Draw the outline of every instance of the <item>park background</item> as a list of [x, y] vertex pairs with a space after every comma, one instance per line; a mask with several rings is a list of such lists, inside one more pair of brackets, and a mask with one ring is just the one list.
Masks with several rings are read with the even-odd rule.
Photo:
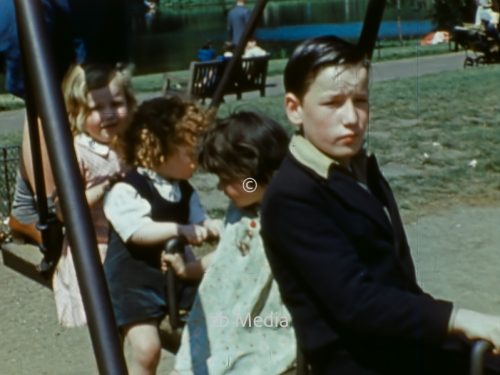
[[[136, 74], [155, 73], [176, 70], [188, 69], [190, 61], [194, 59], [199, 48], [209, 40], [219, 52], [222, 52], [222, 45], [228, 36], [226, 22], [227, 14], [236, 0], [159, 0], [156, 12], [148, 13], [141, 0], [128, 0], [126, 14], [128, 29], [128, 54], [132, 63], [136, 65]], [[272, 0], [267, 3], [256, 31], [255, 36], [261, 45], [271, 53], [271, 59], [286, 58], [298, 41], [314, 36], [332, 33], [355, 41], [361, 29], [368, 0]], [[418, 38], [435, 29], [451, 30], [452, 26], [467, 22], [473, 22], [475, 9], [474, 0], [388, 0], [386, 6], [379, 36], [381, 43], [398, 41], [402, 45], [406, 40]], [[255, 5], [256, 0], [248, 0], [248, 9]], [[0, 90], [3, 89], [2, 75], [0, 74]]]
[[[377, 154], [383, 171], [394, 190], [399, 203], [415, 259], [418, 279], [425, 289], [439, 297], [450, 299], [466, 307], [499, 314], [500, 301], [498, 293], [500, 246], [500, 154], [497, 149], [500, 142], [500, 65], [492, 65], [463, 69], [460, 64], [450, 71], [422, 75], [419, 69], [425, 59], [438, 59], [449, 52], [448, 45], [421, 47], [415, 34], [381, 40], [384, 46], [374, 57], [376, 61], [397, 58], [407, 58], [408, 69], [414, 71], [413, 76], [372, 83], [370, 129], [368, 135], [368, 147]], [[96, 374], [87, 329], [62, 329], [57, 324], [52, 294], [47, 290], [1, 266], [0, 271], [0, 348], [0, 374]], [[268, 95], [263, 98], [245, 93], [242, 101], [234, 101], [230, 96], [220, 109], [221, 117], [239, 108], [254, 109], [270, 115], [289, 129], [282, 107], [282, 92], [268, 89]], [[150, 70], [153, 74], [144, 75], [137, 73], [133, 80], [136, 91], [141, 99], [159, 94], [164, 70], [181, 70], [182, 75], [198, 46], [188, 47], [176, 43], [175, 54], [185, 50], [189, 52], [179, 64]], [[217, 179], [200, 171], [193, 179], [210, 214], [219, 217], [223, 215], [228, 200], [215, 188]], [[464, 1], [451, 1], [443, 2], [400, 1], [413, 13], [419, 3], [429, 12], [419, 14], [436, 28], [432, 14], [433, 5], [440, 3], [456, 4], [455, 11], [448, 14], [462, 14]], [[20, 144], [20, 129], [1, 131], [0, 145]], [[279, 52], [274, 52], [270, 67], [271, 77], [279, 78], [285, 62]], [[178, 7], [165, 3], [166, 9], [175, 8], [175, 12], [203, 12], [201, 8], [178, 1]], [[23, 119], [18, 110], [0, 113], [0, 128], [6, 127], [11, 118]], [[166, 373], [172, 364], [172, 355], [164, 351], [159, 373]], [[397, 22], [397, 9], [389, 6], [385, 15], [385, 20]], [[144, 30], [136, 34], [137, 40], [148, 35], [161, 32]], [[460, 62], [466, 55], [463, 50], [454, 54]], [[189, 24], [181, 33], [188, 32], [197, 25]], [[340, 7], [348, 2], [330, 1]], [[228, 9], [233, 2], [224, 2], [224, 9]], [[4, 107], [11, 109], [12, 99]], [[362, 3], [351, 0], [349, 4]]]

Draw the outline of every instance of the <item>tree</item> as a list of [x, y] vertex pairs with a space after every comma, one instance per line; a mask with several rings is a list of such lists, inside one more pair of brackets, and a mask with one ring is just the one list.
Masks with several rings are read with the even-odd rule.
[[474, 0], [435, 0], [433, 6], [431, 17], [433, 22], [436, 26], [437, 29], [444, 30], [452, 30], [454, 26], [463, 24], [465, 22], [474, 22], [474, 17], [476, 6]]

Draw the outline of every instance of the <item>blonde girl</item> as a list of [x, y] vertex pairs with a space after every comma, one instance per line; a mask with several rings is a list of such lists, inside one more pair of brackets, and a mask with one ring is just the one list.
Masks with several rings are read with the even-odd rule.
[[[117, 154], [110, 146], [116, 136], [126, 128], [136, 105], [127, 74], [114, 66], [108, 65], [90, 64], [92, 65], [76, 65], [69, 70], [63, 82], [63, 92], [70, 123], [74, 137], [74, 145], [86, 193], [87, 202], [90, 208], [97, 237], [97, 241], [101, 260], [104, 261], [108, 238], [108, 225], [103, 212], [103, 196], [114, 180], [124, 173], [124, 167]], [[67, 239], [65, 237], [62, 253], [53, 276], [53, 284], [58, 320], [64, 326], [69, 327], [86, 325], [86, 318], [76, 276], [72, 254]]]

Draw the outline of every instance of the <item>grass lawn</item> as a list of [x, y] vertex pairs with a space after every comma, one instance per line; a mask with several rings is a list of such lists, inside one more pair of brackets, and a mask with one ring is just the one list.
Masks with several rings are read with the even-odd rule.
[[[421, 47], [418, 39], [404, 40], [401, 45], [398, 41], [380, 41], [380, 48], [375, 50], [373, 57], [373, 62], [399, 59], [441, 54], [450, 52], [448, 44], [443, 44], [432, 46]], [[137, 92], [160, 91], [163, 83], [163, 73], [146, 75], [133, 77], [133, 82], [134, 90]], [[281, 75], [286, 65], [287, 59], [273, 59], [269, 61], [268, 76]], [[189, 75], [189, 70], [183, 70], [181, 71], [169, 72], [170, 76], [181, 81], [187, 82]]]
[[[438, 54], [449, 53], [449, 49], [448, 44], [442, 44], [434, 46], [430, 46], [420, 47], [418, 38], [417, 39], [405, 40], [401, 43], [398, 41], [380, 41], [380, 48], [375, 50], [373, 57], [373, 62]], [[160, 92], [164, 81], [163, 78], [164, 73], [156, 73], [139, 76], [134, 76], [132, 81], [135, 92], [139, 93], [144, 92]], [[9, 94], [2, 93], [4, 82], [0, 74], [0, 111], [22, 108], [24, 105], [23, 101]], [[270, 76], [282, 74], [287, 60], [285, 59], [274, 59], [269, 61], [268, 75]], [[186, 69], [181, 71], [169, 72], [169, 75], [182, 81], [187, 82], [189, 75], [189, 70]]]
[[372, 89], [372, 116], [368, 140], [370, 149], [378, 155], [397, 197], [403, 213], [410, 211], [417, 216], [433, 209], [456, 205], [459, 200], [486, 204], [499, 201], [500, 195], [500, 153], [498, 147], [500, 143], [500, 88], [498, 84], [499, 66], [485, 67], [378, 84]]
[[[413, 220], [431, 211], [457, 204], [461, 201], [469, 203], [488, 204], [499, 202], [500, 192], [500, 90], [499, 82], [500, 66], [497, 65], [378, 83], [373, 84], [371, 91], [371, 118], [367, 141], [369, 150], [375, 153], [396, 195], [404, 217], [408, 220]], [[247, 103], [235, 102], [222, 106], [220, 114], [224, 115], [238, 107], [253, 108], [268, 114], [282, 123], [288, 124], [282, 109], [282, 97], [268, 97], [252, 100]]]
[[4, 93], [0, 94], [0, 111], [12, 110], [25, 107], [24, 106], [24, 101], [15, 96], [10, 94], [9, 94]]
[[[490, 204], [500, 199], [500, 153], [498, 147], [500, 143], [500, 88], [499, 84], [500, 66], [496, 65], [445, 73], [377, 83], [371, 87], [371, 121], [367, 139], [368, 149], [376, 153], [383, 170], [392, 186], [406, 220], [416, 220], [420, 216], [435, 210], [463, 202], [482, 204]], [[281, 95], [226, 103], [221, 106], [218, 116], [224, 116], [238, 108], [253, 109], [267, 114], [284, 124], [288, 124], [283, 109]], [[226, 202], [215, 190], [216, 179], [199, 173], [195, 178], [195, 183], [209, 202], [208, 211], [220, 217], [224, 211]], [[290, 126], [285, 125], [291, 133]]]
[[11, 132], [6, 134], [2, 134], [0, 141], [0, 147], [14, 145], [20, 145], [22, 140], [22, 131], [20, 130], [17, 132]]

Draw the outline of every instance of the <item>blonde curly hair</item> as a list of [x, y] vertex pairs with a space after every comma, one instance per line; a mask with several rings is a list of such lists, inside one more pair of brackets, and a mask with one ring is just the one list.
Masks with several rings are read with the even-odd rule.
[[130, 71], [116, 66], [105, 64], [88, 64], [84, 65], [74, 65], [68, 71], [62, 83], [62, 87], [64, 98], [72, 133], [75, 135], [83, 132], [83, 126], [90, 112], [88, 96], [90, 91], [102, 88], [114, 81], [122, 88], [126, 101], [129, 112], [132, 113], [136, 108], [136, 101], [131, 88], [130, 75]]
[[199, 137], [214, 120], [215, 114], [213, 110], [204, 110], [191, 101], [186, 101], [176, 96], [160, 97], [143, 102], [138, 108], [130, 125], [119, 138], [117, 148], [126, 162], [130, 165], [139, 166], [150, 169], [157, 167], [174, 151], [176, 147], [185, 145], [196, 146]]

